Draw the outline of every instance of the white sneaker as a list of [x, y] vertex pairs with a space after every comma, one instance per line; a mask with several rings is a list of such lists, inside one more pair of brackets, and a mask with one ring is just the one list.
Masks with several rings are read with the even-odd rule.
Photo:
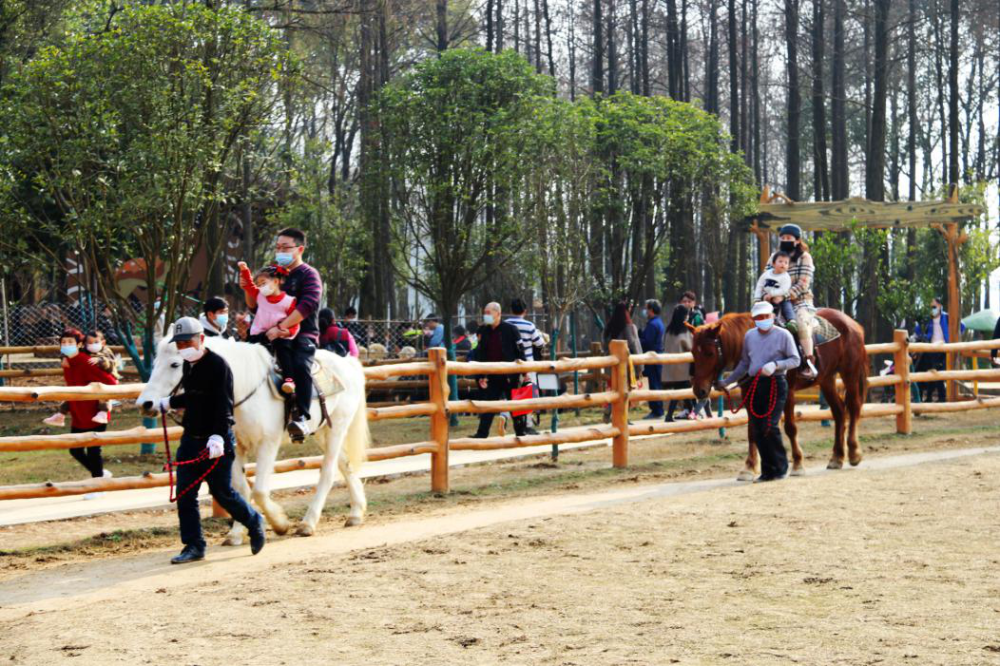
[[290, 422], [288, 427], [290, 434], [304, 437], [308, 436], [312, 431], [308, 420], [302, 418]]
[[100, 498], [105, 493], [101, 492], [92, 492], [83, 495], [83, 500], [94, 500]]
[[58, 412], [54, 414], [44, 419], [42, 423], [53, 426], [62, 427], [65, 425], [65, 417], [62, 413]]
[[93, 423], [103, 424], [105, 425], [109, 423], [109, 416], [107, 411], [101, 411], [96, 414], [92, 419]]
[[104, 470], [103, 468], [103, 478], [111, 478], [113, 477], [113, 473], [109, 470], [105, 468]]
[[675, 416], [675, 420], [687, 420], [691, 418], [691, 413], [689, 409], [685, 409]]

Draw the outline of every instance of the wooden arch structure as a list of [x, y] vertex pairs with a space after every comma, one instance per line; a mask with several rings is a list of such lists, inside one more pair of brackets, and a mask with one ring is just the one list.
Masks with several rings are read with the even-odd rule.
[[[749, 230], [757, 236], [760, 246], [760, 268], [762, 272], [770, 255], [771, 242], [770, 235], [784, 224], [795, 223], [805, 231], [846, 232], [856, 223], [867, 228], [934, 228], [941, 232], [947, 242], [949, 267], [948, 292], [949, 334], [951, 341], [958, 341], [961, 315], [958, 256], [959, 249], [969, 236], [960, 230], [960, 223], [979, 217], [984, 212], [979, 205], [959, 203], [958, 188], [954, 187], [949, 198], [943, 201], [901, 202], [878, 202], [855, 198], [832, 202], [795, 202], [780, 193], [772, 193], [769, 186], [764, 186], [757, 212], [750, 220]], [[954, 386], [949, 381], [949, 400], [953, 399]]]

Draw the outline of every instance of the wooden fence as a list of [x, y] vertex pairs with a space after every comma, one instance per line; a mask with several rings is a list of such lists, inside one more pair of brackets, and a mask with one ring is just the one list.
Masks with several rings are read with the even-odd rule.
[[[748, 423], [745, 411], [697, 421], [628, 423], [629, 406], [653, 400], [677, 400], [693, 398], [692, 390], [631, 390], [628, 366], [679, 364], [692, 363], [691, 354], [643, 354], [629, 356], [625, 342], [613, 341], [609, 354], [547, 361], [504, 363], [474, 363], [447, 361], [445, 349], [430, 349], [428, 358], [413, 362], [375, 365], [364, 368], [367, 381], [389, 381], [398, 376], [426, 376], [429, 399], [425, 402], [368, 408], [369, 421], [429, 416], [429, 440], [371, 449], [367, 459], [374, 461], [428, 453], [431, 457], [431, 487], [436, 493], [449, 491], [449, 451], [505, 449], [612, 439], [612, 463], [620, 468], [628, 466], [630, 437], [729, 428]], [[909, 343], [905, 331], [896, 331], [892, 343], [867, 345], [869, 355], [892, 355], [896, 370], [892, 375], [868, 377], [868, 387], [895, 387], [895, 404], [864, 404], [862, 418], [895, 416], [897, 433], [910, 434], [913, 415], [1000, 407], [1000, 397], [943, 403], [911, 404], [911, 385], [918, 382], [1000, 380], [1000, 369], [909, 372], [910, 352], [942, 352], [980, 357], [989, 350], [1000, 349], [1000, 340], [947, 344]], [[449, 376], [477, 377], [530, 372], [551, 373], [595, 372], [608, 374], [606, 390], [517, 401], [506, 400], [490, 401], [449, 399]], [[498, 413], [515, 409], [547, 410], [599, 407], [611, 404], [610, 424], [577, 427], [522, 437], [452, 438], [449, 431], [449, 415], [461, 413]], [[0, 437], [0, 451], [23, 451], [162, 442], [162, 429], [137, 428], [115, 432]], [[164, 486], [169, 482], [165, 473], [147, 473], [139, 477], [107, 478], [0, 487], [0, 500], [34, 498]], [[32, 387], [0, 388], [0, 401], [23, 402], [136, 398], [144, 387], [140, 384], [109, 386], [94, 384], [83, 387]], [[278, 461], [275, 472], [319, 468], [321, 456]], [[796, 417], [804, 422], [832, 419], [830, 410], [799, 410]], [[170, 440], [180, 439], [182, 427], [168, 428]], [[253, 465], [248, 466], [248, 475], [253, 475]]]

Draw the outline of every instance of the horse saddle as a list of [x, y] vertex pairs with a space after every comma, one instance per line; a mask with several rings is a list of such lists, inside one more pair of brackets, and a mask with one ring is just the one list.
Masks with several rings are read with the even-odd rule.
[[[322, 365], [313, 358], [311, 367], [312, 389], [312, 400], [319, 400], [328, 398], [344, 390], [344, 386], [335, 378], [328, 376], [322, 372]], [[268, 383], [272, 394], [276, 399], [288, 400], [289, 396], [281, 391], [285, 376], [275, 360], [269, 374], [270, 379]]]
[[[814, 346], [817, 347], [832, 341], [840, 337], [840, 331], [824, 318], [814, 314], [812, 330], [813, 336]], [[785, 324], [786, 329], [792, 334], [798, 344], [799, 339], [797, 322], [793, 321]]]

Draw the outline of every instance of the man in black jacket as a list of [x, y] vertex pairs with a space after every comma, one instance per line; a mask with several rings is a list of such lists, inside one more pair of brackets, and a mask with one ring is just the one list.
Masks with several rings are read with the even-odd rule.
[[235, 520], [248, 528], [252, 554], [257, 554], [265, 544], [263, 519], [231, 486], [231, 472], [234, 456], [233, 414], [234, 408], [233, 374], [223, 358], [205, 347], [203, 326], [193, 317], [182, 317], [173, 326], [173, 341], [184, 360], [181, 384], [183, 392], [159, 400], [160, 410], [183, 409], [183, 433], [176, 456], [177, 507], [183, 551], [170, 562], [180, 564], [203, 559], [206, 546], [202, 533], [197, 495], [203, 479], [207, 482], [212, 496]]
[[[497, 302], [487, 304], [483, 311], [483, 324], [478, 329], [478, 345], [473, 351], [471, 360], [479, 362], [508, 362], [526, 359], [520, 341], [520, 334], [517, 328], [510, 324], [501, 320], [501, 308]], [[520, 375], [512, 374], [482, 376], [478, 381], [481, 391], [481, 399], [487, 400], [511, 399], [511, 390], [520, 384]], [[480, 423], [474, 438], [485, 438], [489, 436], [491, 426], [495, 415], [491, 413], [482, 413], [480, 417]], [[527, 429], [527, 420], [525, 415], [513, 418], [515, 431], [518, 436], [525, 436]]]

